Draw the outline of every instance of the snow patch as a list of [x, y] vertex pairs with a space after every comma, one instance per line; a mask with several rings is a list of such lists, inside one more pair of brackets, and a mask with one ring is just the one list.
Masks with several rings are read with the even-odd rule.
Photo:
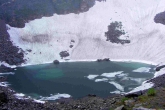
[[39, 103], [45, 104], [44, 103], [46, 102], [44, 101], [34, 99], [34, 102]]
[[16, 97], [16, 98], [21, 99], [25, 99], [25, 94], [21, 93], [17, 93], [13, 95], [17, 96]]
[[72, 96], [68, 94], [59, 94], [59, 93], [55, 95], [51, 95], [50, 97], [43, 97], [40, 99], [38, 99], [42, 101], [51, 100], [56, 100], [62, 98], [70, 98]]
[[165, 68], [162, 68], [162, 69], [154, 74], [154, 78], [162, 75], [165, 74]]
[[[105, 2], [98, 2], [88, 11], [83, 13], [77, 14], [58, 15], [56, 14], [50, 17], [43, 17], [26, 23], [24, 28], [18, 28], [10, 27], [8, 31], [11, 39], [15, 45], [21, 47], [23, 50], [30, 49], [33, 51], [31, 53], [25, 54], [25, 58], [30, 58], [27, 62], [29, 64], [39, 64], [47, 62], [51, 62], [56, 59], [61, 60], [59, 53], [64, 50], [68, 50], [70, 54], [69, 58], [73, 60], [96, 59], [108, 58], [115, 59], [120, 59], [152, 61], [156, 63], [165, 62], [164, 51], [165, 47], [164, 44], [165, 40], [164, 35], [165, 29], [164, 25], [154, 23], [154, 18], [156, 14], [164, 11], [165, 0], [108, 0]], [[126, 45], [115, 44], [108, 42], [106, 42], [105, 33], [108, 29], [109, 24], [115, 21], [121, 21], [123, 25], [124, 31], [128, 32], [131, 43]], [[44, 43], [34, 42], [30, 42], [35, 36], [39, 37], [43, 37], [44, 34], [49, 40]], [[73, 49], [69, 48], [72, 38], [75, 42]], [[51, 25], [54, 24], [54, 26]]]
[[148, 84], [145, 80], [145, 82], [142, 82], [144, 83], [140, 86], [133, 89], [132, 91], [128, 92], [128, 94], [131, 93], [138, 92], [139, 91], [148, 89], [153, 87], [154, 85], [154, 84], [150, 82]]
[[0, 62], [0, 65], [4, 65], [4, 66], [12, 68], [16, 68], [16, 66], [14, 65], [12, 66], [3, 61], [4, 62]]

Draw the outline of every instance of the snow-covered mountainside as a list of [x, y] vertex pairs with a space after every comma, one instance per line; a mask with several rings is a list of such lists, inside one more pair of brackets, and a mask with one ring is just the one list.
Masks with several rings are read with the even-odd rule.
[[[114, 59], [121, 59], [134, 60], [149, 61], [157, 63], [165, 62], [165, 25], [161, 24], [156, 24], [154, 21], [154, 17], [159, 13], [165, 11], [165, 0], [106, 0], [106, 2], [97, 2], [89, 11], [82, 13], [78, 14], [74, 14], [60, 15], [55, 14], [51, 17], [43, 17], [40, 19], [36, 19], [25, 24], [25, 28], [15, 28], [7, 25], [11, 40], [13, 41], [15, 45], [21, 47], [25, 52], [26, 50], [25, 56], [28, 64], [38, 64], [47, 62], [51, 62], [56, 59], [62, 60], [59, 53], [63, 51], [67, 53], [68, 51], [69, 56], [63, 59], [80, 60], [86, 60], [107, 58]], [[105, 34], [108, 30], [108, 26], [116, 21], [122, 23], [121, 31], [122, 29], [126, 34], [121, 35], [119, 39], [129, 40], [131, 42], [123, 44], [107, 41]]]

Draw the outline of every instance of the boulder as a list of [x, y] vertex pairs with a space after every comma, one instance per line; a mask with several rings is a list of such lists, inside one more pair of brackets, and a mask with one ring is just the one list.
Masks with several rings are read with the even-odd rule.
[[71, 48], [73, 48], [73, 45], [68, 46]]
[[57, 60], [54, 60], [53, 62], [54, 64], [58, 64], [61, 63]]
[[97, 62], [101, 62], [103, 60], [101, 59], [97, 59]]
[[165, 68], [165, 65], [160, 66], [156, 67], [155, 71], [159, 71], [164, 68]]
[[150, 109], [142, 107], [137, 107], [139, 108], [133, 108], [133, 110], [157, 110], [155, 109]]
[[94, 94], [88, 94], [88, 97], [96, 97], [96, 95]]
[[120, 106], [113, 110], [126, 110], [124, 107], [124, 105], [122, 105]]
[[125, 97], [130, 98], [134, 98], [142, 95], [143, 94], [142, 91], [138, 91], [140, 92], [130, 93], [125, 95]]
[[66, 51], [63, 51], [59, 53], [61, 57], [61, 58], [66, 57], [70, 56], [68, 55], [70, 54]]
[[0, 102], [7, 103], [8, 101], [7, 95], [2, 91], [0, 91]]
[[135, 100], [132, 99], [124, 101], [125, 105], [129, 107], [130, 107], [134, 106], [135, 102]]
[[104, 58], [103, 61], [110, 61], [110, 59], [108, 58]]

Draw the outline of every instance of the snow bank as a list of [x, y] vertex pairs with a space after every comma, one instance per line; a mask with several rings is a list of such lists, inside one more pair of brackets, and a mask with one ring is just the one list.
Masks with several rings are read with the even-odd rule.
[[23, 99], [27, 100], [25, 99], [31, 99], [35, 102], [38, 103], [45, 103], [45, 101], [37, 100], [38, 99], [33, 99], [29, 96], [27, 97], [25, 97], [25, 94], [21, 93], [15, 93], [17, 94], [13, 94], [17, 97], [15, 98], [21, 99], [25, 100]]
[[154, 74], [154, 78], [162, 75], [165, 74], [165, 68], [162, 68], [162, 69]]
[[13, 66], [10, 65], [3, 61], [2, 63], [0, 60], [0, 65], [4, 65], [4, 66], [12, 68], [16, 68], [17, 67], [13, 65]]
[[142, 85], [138, 87], [133, 89], [132, 91], [128, 92], [128, 94], [131, 93], [139, 91], [148, 89], [153, 87], [155, 85], [152, 83], [146, 83], [146, 80], [145, 83], [144, 81]]
[[[51, 17], [45, 17], [31, 21], [23, 28], [16, 28], [6, 25], [11, 28], [8, 31], [10, 35], [12, 40], [16, 46], [20, 46], [23, 50], [30, 49], [33, 51], [26, 55], [25, 53], [25, 58], [29, 58], [27, 62], [29, 64], [39, 64], [47, 62], [51, 62], [56, 59], [60, 60], [59, 52], [66, 50], [70, 53], [70, 57], [67, 59], [78, 60], [85, 60], [108, 58], [114, 59], [143, 60], [149, 62], [151, 61], [156, 63], [165, 62], [164, 50], [165, 48], [164, 44], [165, 40], [164, 34], [165, 32], [164, 25], [154, 23], [154, 17], [157, 13], [162, 12], [165, 10], [164, 6], [165, 0], [137, 0], [139, 1], [131, 0], [108, 0], [105, 2], [97, 2], [88, 12], [77, 14], [59, 15], [55, 14]], [[106, 41], [104, 34], [107, 30], [109, 24], [115, 21], [121, 21], [123, 25], [124, 30], [129, 34], [130, 44], [123, 45], [119, 44], [114, 44]], [[68, 47], [73, 44], [73, 49]], [[72, 38], [76, 43], [71, 42]], [[42, 39], [46, 39], [44, 43]]]

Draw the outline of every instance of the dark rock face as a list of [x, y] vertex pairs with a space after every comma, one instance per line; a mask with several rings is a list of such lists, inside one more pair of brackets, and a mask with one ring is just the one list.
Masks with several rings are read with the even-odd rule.
[[160, 23], [164, 25], [165, 25], [165, 11], [160, 13], [159, 13], [155, 16], [154, 21], [156, 23]]
[[[123, 31], [125, 30], [122, 30], [122, 23], [120, 22], [114, 21], [116, 22], [112, 22], [108, 27], [108, 31], [106, 33], [105, 31], [105, 36], [107, 39], [107, 41], [111, 41], [109, 42], [120, 44], [118, 43], [123, 44], [130, 43], [130, 40], [123, 40], [118, 38], [122, 35], [123, 35], [127, 34]], [[129, 36], [124, 36], [127, 37]]]
[[54, 60], [53, 62], [54, 64], [58, 64], [61, 63], [57, 60]]
[[105, 58], [103, 59], [97, 59], [97, 62], [107, 61], [111, 61], [110, 60], [109, 58]]
[[156, 69], [154, 70], [159, 71], [163, 68], [165, 68], [165, 65], [160, 66], [156, 67]]
[[94, 94], [89, 94], [86, 96], [91, 97], [96, 97], [96, 95]]
[[14, 46], [12, 42], [10, 41], [10, 37], [7, 31], [6, 25], [4, 21], [0, 20], [0, 61], [2, 62], [4, 61], [10, 65], [19, 65], [23, 63], [24, 63], [24, 57], [23, 50], [21, 48]]
[[137, 92], [124, 95], [126, 96], [124, 97], [130, 98], [134, 98], [142, 95], [143, 94], [142, 91]]
[[104, 58], [103, 61], [110, 61], [110, 59], [108, 58]]
[[21, 28], [25, 26], [25, 22], [26, 23], [30, 20], [32, 20], [43, 17], [44, 16], [51, 16], [55, 13], [60, 14], [77, 13], [84, 12], [88, 11], [95, 3], [95, 0], [27, 0], [1, 0], [0, 3], [0, 19], [5, 20], [6, 23], [14, 27], [19, 27]]
[[97, 59], [97, 62], [101, 62], [103, 60], [101, 59]]
[[8, 101], [7, 95], [2, 91], [0, 91], [0, 103], [7, 103]]
[[59, 53], [61, 57], [61, 58], [68, 57], [70, 55], [67, 51], [63, 51]]
[[154, 83], [154, 87], [165, 87], [165, 74], [164, 74], [160, 76], [159, 76], [148, 81], [146, 82], [150, 82]]
[[71, 48], [73, 48], [73, 45], [68, 46]]
[[0, 73], [9, 72], [13, 71], [15, 69], [4, 66], [6, 65], [1, 65], [0, 68]]

